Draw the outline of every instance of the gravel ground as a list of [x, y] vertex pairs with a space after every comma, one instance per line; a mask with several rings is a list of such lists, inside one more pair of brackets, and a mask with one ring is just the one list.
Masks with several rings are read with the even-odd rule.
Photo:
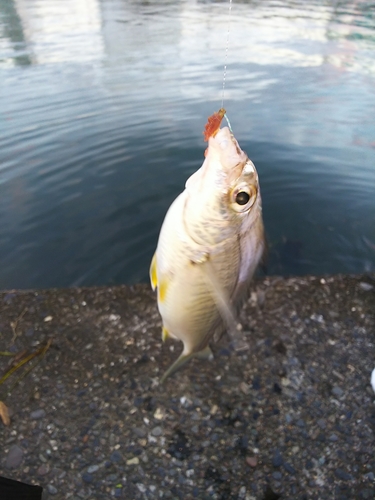
[[[375, 275], [319, 277], [267, 278], [257, 281], [241, 315], [245, 348], [239, 352], [232, 352], [227, 335], [212, 347], [216, 358], [212, 361], [195, 360], [160, 387], [158, 378], [177, 356], [181, 346], [171, 341], [162, 345], [160, 334], [161, 324], [153, 294], [147, 286], [4, 292], [0, 294], [0, 350], [37, 349], [49, 339], [53, 342], [41, 362], [7, 394], [21, 370], [10, 377], [0, 388], [0, 398], [10, 407], [11, 421], [9, 426], [0, 425], [0, 475], [43, 486], [45, 499], [102, 499], [111, 498], [144, 499], [239, 499], [247, 500], [306, 499], [375, 499], [375, 395], [370, 384], [371, 373], [375, 366]], [[0, 356], [0, 371], [4, 371], [11, 358]]]

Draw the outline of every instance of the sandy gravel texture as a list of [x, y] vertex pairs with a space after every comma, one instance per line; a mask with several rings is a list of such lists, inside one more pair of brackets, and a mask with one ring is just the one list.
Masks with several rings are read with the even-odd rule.
[[[241, 314], [243, 350], [234, 352], [226, 335], [213, 345], [214, 361], [194, 360], [161, 387], [158, 378], [177, 356], [182, 346], [177, 342], [161, 343], [161, 324], [154, 295], [147, 286], [4, 292], [0, 294], [0, 351], [38, 350], [49, 338], [53, 342], [41, 362], [7, 394], [22, 370], [12, 375], [0, 388], [0, 397], [10, 409], [11, 422], [9, 426], [0, 425], [0, 475], [43, 486], [45, 499], [100, 499], [113, 498], [140, 499], [241, 499], [246, 500], [305, 499], [375, 499], [375, 394], [369, 381], [375, 365], [375, 275], [285, 278], [264, 278], [255, 282], [250, 297]], [[0, 369], [2, 374], [12, 358], [0, 356]]]

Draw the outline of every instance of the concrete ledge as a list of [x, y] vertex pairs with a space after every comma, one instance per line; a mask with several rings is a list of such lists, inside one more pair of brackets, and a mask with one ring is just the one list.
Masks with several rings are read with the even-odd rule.
[[[160, 388], [158, 378], [177, 355], [181, 347], [177, 342], [162, 345], [160, 337], [161, 325], [153, 293], [145, 286], [4, 292], [0, 294], [0, 350], [34, 349], [50, 338], [52, 343], [43, 360], [7, 396], [7, 391], [18, 376], [13, 374], [0, 388], [0, 397], [11, 409], [11, 426], [2, 426], [0, 437], [0, 469], [3, 476], [44, 486], [48, 497], [57, 499], [154, 498], [271, 500], [276, 499], [373, 499], [375, 495], [375, 396], [370, 385], [370, 375], [375, 366], [375, 275], [289, 278], [267, 278], [257, 281], [241, 316], [247, 348], [239, 353], [232, 353], [225, 335], [214, 347], [215, 359], [211, 362], [195, 360]], [[4, 371], [10, 358], [0, 357], [0, 370]]]

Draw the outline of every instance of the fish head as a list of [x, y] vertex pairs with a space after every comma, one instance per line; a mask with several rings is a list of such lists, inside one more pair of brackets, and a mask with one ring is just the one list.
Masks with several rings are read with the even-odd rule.
[[202, 167], [189, 178], [186, 183], [186, 199], [184, 213], [184, 222], [186, 230], [191, 238], [197, 243], [203, 245], [214, 245], [237, 234], [247, 230], [261, 214], [261, 201], [258, 175], [254, 165], [241, 148], [228, 127], [222, 127], [214, 136], [209, 138], [208, 150]]

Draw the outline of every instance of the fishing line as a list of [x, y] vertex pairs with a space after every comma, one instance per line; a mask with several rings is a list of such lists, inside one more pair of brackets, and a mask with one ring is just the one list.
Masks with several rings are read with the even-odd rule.
[[[229, 48], [229, 39], [231, 23], [231, 22], [232, 0], [229, 0], [229, 7], [228, 22], [228, 26], [226, 40], [226, 46], [224, 64], [223, 78], [222, 95], [222, 106], [220, 107], [224, 108], [224, 102], [225, 88], [227, 69], [227, 64]], [[229, 121], [228, 123], [228, 124], [230, 128]]]

